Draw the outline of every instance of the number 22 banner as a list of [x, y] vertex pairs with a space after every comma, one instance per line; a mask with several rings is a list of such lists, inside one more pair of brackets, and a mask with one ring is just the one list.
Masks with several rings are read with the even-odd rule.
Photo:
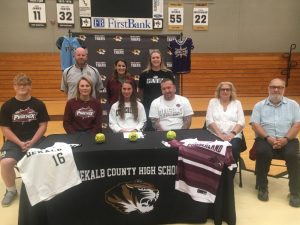
[[208, 9], [207, 4], [203, 4], [199, 3], [198, 5], [197, 2], [194, 6], [193, 11], [193, 30], [208, 30]]

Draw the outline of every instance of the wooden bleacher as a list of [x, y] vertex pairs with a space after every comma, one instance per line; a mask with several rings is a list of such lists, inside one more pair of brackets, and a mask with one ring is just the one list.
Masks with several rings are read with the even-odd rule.
[[[188, 97], [211, 97], [218, 83], [222, 81], [231, 81], [236, 86], [238, 95], [240, 97], [258, 97], [267, 95], [267, 85], [272, 78], [279, 77], [285, 80], [285, 76], [281, 75], [281, 71], [285, 69], [287, 65], [287, 59], [283, 57], [283, 53], [232, 53], [228, 54], [192, 54], [192, 73], [183, 76], [183, 84], [182, 88], [183, 94]], [[291, 70], [291, 77], [288, 83], [288, 87], [286, 90], [286, 95], [293, 96], [299, 96], [300, 92], [299, 86], [300, 82], [300, 53], [296, 53], [292, 55], [292, 60], [298, 64]]]
[[[283, 57], [283, 53], [218, 53], [204, 54], [196, 53], [192, 55], [192, 70], [190, 74], [183, 75], [181, 91], [184, 96], [191, 98], [211, 98], [218, 83], [222, 81], [230, 81], [234, 83], [239, 97], [262, 97], [267, 95], [267, 85], [270, 80], [275, 77], [280, 77], [285, 80], [285, 76], [281, 75], [281, 71], [285, 69], [287, 65], [287, 59]], [[19, 72], [24, 72], [32, 78], [33, 82], [33, 95], [45, 101], [65, 101], [65, 94], [60, 91], [61, 71], [60, 64], [59, 53], [0, 53], [0, 102], [3, 102], [15, 94], [12, 88], [12, 78]], [[300, 96], [300, 89], [298, 86], [300, 83], [300, 53], [293, 53], [292, 59], [297, 64], [291, 71], [291, 76], [288, 87], [286, 90], [286, 95], [291, 96]]]
[[0, 53], [0, 102], [2, 102], [14, 95], [14, 92], [12, 84], [12, 80], [15, 75], [20, 72], [23, 72], [30, 76], [33, 81], [33, 88], [32, 95], [37, 97], [43, 100], [49, 100], [64, 101], [66, 97], [64, 93], [59, 90], [62, 73], [61, 71], [60, 64], [59, 53]]

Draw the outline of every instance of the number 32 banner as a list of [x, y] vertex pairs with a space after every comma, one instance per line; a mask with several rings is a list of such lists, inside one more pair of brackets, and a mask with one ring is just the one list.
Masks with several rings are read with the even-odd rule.
[[29, 25], [30, 27], [35, 28], [45, 27], [47, 26], [46, 21], [46, 13], [45, 4], [45, 0], [28, 0], [28, 13]]
[[183, 30], [184, 20], [183, 22], [184, 12], [183, 4], [181, 3], [169, 3], [168, 6], [168, 29], [171, 30]]
[[63, 27], [74, 28], [74, 11], [73, 0], [57, 0], [57, 19], [58, 27]]

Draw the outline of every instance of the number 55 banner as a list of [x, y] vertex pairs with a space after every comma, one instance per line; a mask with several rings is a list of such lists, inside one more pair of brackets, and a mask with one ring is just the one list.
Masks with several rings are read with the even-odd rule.
[[58, 27], [66, 27], [73, 28], [74, 26], [74, 11], [73, 0], [57, 0], [57, 19]]
[[183, 4], [181, 3], [169, 3], [168, 6], [168, 29], [171, 30], [183, 30], [183, 26], [184, 22], [183, 18], [184, 16], [184, 11]]

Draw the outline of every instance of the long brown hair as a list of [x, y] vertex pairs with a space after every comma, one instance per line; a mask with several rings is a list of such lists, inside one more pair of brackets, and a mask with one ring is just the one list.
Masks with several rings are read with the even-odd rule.
[[[124, 77], [125, 78], [131, 75], [128, 73], [128, 67], [127, 62], [123, 59], [117, 59], [114, 63], [114, 67], [116, 67], [119, 62], [123, 62], [125, 64], [126, 68], [125, 72]], [[119, 76], [119, 75], [116, 69], [114, 69], [113, 78], [114, 80], [118, 80]]]
[[134, 116], [134, 120], [137, 120], [138, 116], [138, 110], [137, 93], [136, 86], [133, 80], [128, 79], [127, 78], [121, 86], [119, 101], [118, 109], [118, 113], [123, 120], [125, 117], [125, 101], [124, 97], [122, 93], [122, 88], [125, 83], [131, 85], [132, 89], [132, 94], [130, 97], [130, 103], [132, 111], [132, 113]]

